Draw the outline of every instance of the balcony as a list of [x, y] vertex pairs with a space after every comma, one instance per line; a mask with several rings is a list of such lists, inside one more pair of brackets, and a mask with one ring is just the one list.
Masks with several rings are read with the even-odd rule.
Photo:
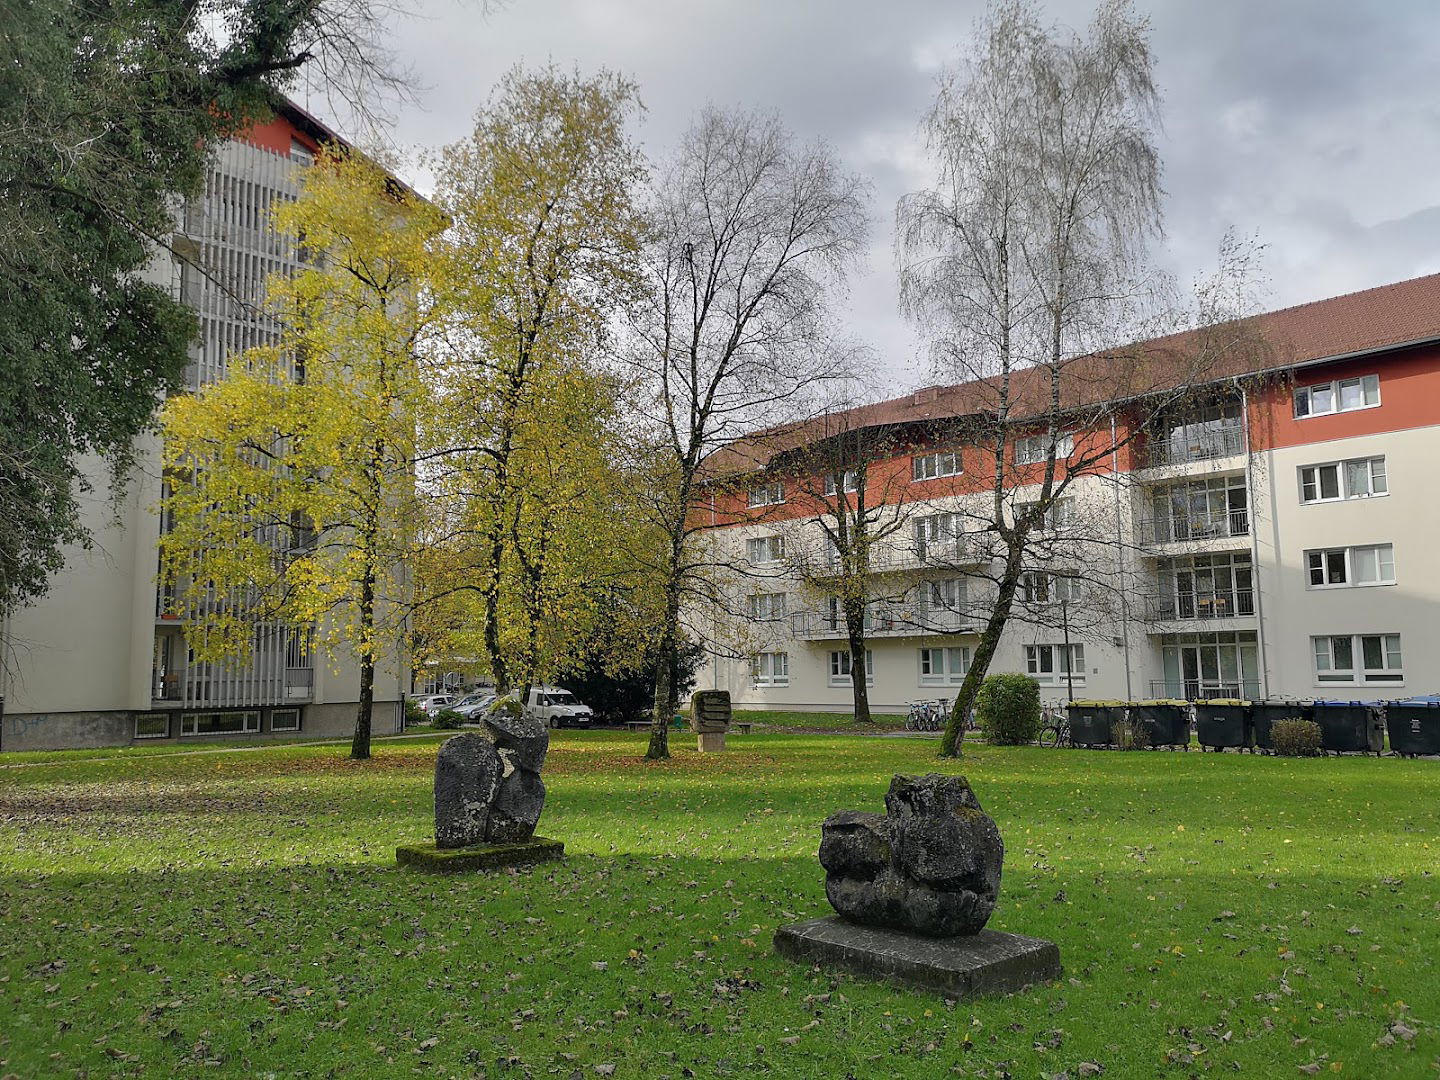
[[1147, 619], [1152, 622], [1173, 622], [1210, 621], [1219, 619], [1250, 618], [1255, 617], [1254, 594], [1251, 588], [1205, 592], [1179, 592], [1171, 594], [1151, 594], [1143, 597], [1144, 611]]
[[[866, 638], [922, 637], [937, 634], [974, 632], [976, 628], [975, 620], [963, 612], [949, 610], [929, 611], [913, 608], [882, 608], [871, 611], [865, 622]], [[843, 616], [822, 613], [800, 613], [791, 618], [795, 637], [805, 640], [842, 640], [848, 637]]]
[[[1223, 511], [1169, 514], [1159, 518], [1143, 520], [1138, 524], [1138, 542], [1144, 546], [1159, 546], [1250, 537], [1250, 525], [1248, 509]], [[1221, 545], [1202, 545], [1203, 549]]]
[[[975, 563], [978, 559], [967, 547], [962, 537], [947, 540], [927, 541], [908, 541], [902, 544], [878, 544], [869, 552], [869, 573], [875, 574], [946, 568]], [[819, 576], [840, 576], [841, 564], [838, 555], [820, 555], [811, 571]]]
[[1184, 700], [1192, 702], [1213, 699], [1231, 699], [1254, 700], [1260, 697], [1259, 680], [1245, 679], [1232, 680], [1193, 678], [1176, 678], [1167, 680], [1150, 680], [1150, 695], [1152, 699]]
[[312, 668], [286, 667], [285, 672], [285, 697], [288, 702], [309, 702], [313, 697], [313, 690], [314, 672]]
[[1168, 435], [1158, 432], [1146, 443], [1144, 468], [1160, 468], [1206, 462], [1238, 455], [1244, 452], [1244, 432], [1239, 426], [1197, 431], [1172, 429]]

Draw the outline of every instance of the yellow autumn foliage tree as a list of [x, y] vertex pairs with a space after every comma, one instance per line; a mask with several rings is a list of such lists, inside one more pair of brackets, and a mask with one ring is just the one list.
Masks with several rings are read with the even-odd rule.
[[415, 483], [416, 442], [429, 398], [418, 355], [436, 315], [429, 288], [433, 242], [445, 225], [441, 212], [396, 183], [382, 167], [360, 155], [329, 149], [304, 174], [300, 198], [276, 211], [275, 227], [307, 254], [304, 270], [269, 282], [269, 305], [283, 329], [278, 345], [250, 350], [231, 362], [225, 378], [195, 394], [171, 398], [162, 410], [167, 488], [164, 510], [169, 527], [161, 539], [162, 576], [174, 584], [189, 643], [199, 660], [232, 661], [248, 656], [257, 623], [271, 622], [315, 635], [332, 658], [352, 657], [359, 667], [358, 704], [351, 757], [368, 758], [376, 665], [387, 653], [397, 660], [421, 515]]

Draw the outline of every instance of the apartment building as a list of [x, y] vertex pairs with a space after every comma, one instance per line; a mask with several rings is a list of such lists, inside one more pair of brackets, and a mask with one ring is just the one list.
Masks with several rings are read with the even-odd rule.
[[[106, 468], [97, 460], [84, 517], [95, 539], [91, 550], [72, 549], [46, 596], [34, 606], [14, 613], [0, 629], [0, 750], [124, 745], [140, 740], [213, 737], [262, 738], [273, 735], [348, 735], [353, 727], [358, 691], [358, 665], [332, 661], [310, 649], [310, 636], [277, 624], [255, 623], [253, 652], [243, 663], [199, 663], [186, 647], [186, 616], [157, 582], [162, 486], [160, 443], [147, 436], [121, 506], [110, 506]], [[297, 268], [297, 252], [269, 227], [274, 204], [296, 197], [298, 171], [311, 164], [321, 144], [341, 141], [332, 131], [291, 102], [272, 119], [217, 147], [202, 193], [179, 210], [172, 252], [157, 252], [148, 272], [152, 280], [167, 284], [199, 314], [200, 330], [185, 377], [190, 392], [221, 378], [232, 355], [279, 339], [279, 328], [263, 311], [267, 277]], [[393, 667], [376, 675], [374, 731], [400, 729], [401, 675]]]
[[[1440, 580], [1424, 558], [1440, 527], [1440, 274], [1268, 313], [1251, 323], [1264, 346], [1262, 364], [1237, 359], [1168, 407], [1156, 409], [1154, 397], [1112, 402], [1109, 430], [1069, 431], [1061, 440], [1061, 457], [1108, 440], [1112, 452], [1070, 485], [1044, 525], [1052, 541], [1025, 575], [991, 672], [1025, 672], [1039, 680], [1043, 699], [1258, 697], [1386, 699], [1440, 691]], [[866, 676], [872, 708], [900, 712], [910, 700], [952, 697], [969, 667], [993, 590], [993, 457], [965, 444], [958, 419], [974, 406], [974, 384], [929, 388], [843, 416], [850, 430], [891, 431], [893, 450], [864, 463], [868, 492], [890, 534], [875, 543], [868, 559]], [[714, 650], [700, 683], [727, 689], [740, 707], [848, 711], [853, 673], [840, 597], [827, 593], [826, 573], [842, 573], [833, 544], [824, 539], [821, 482], [754, 440], [739, 453], [731, 451], [713, 499], [715, 562], [736, 570], [716, 591], [729, 599], [697, 617]], [[1034, 496], [1028, 465], [1046, 456], [1041, 435], [1021, 433], [1007, 450], [1016, 482], [1005, 494], [1008, 514]], [[853, 468], [822, 480], [827, 495], [857, 487]]]

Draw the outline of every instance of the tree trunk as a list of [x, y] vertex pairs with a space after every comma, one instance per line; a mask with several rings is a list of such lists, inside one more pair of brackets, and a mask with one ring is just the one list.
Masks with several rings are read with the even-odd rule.
[[864, 630], [864, 613], [862, 604], [857, 612], [850, 611], [851, 603], [846, 603], [846, 615], [848, 642], [851, 661], [852, 696], [855, 723], [870, 724], [872, 720], [868, 698], [868, 667], [866, 663], [866, 640]]
[[1000, 581], [997, 597], [969, 668], [955, 701], [941, 741], [940, 757], [960, 757], [966, 719], [971, 712], [1006, 625], [1018, 586], [1026, 540], [1017, 535], [1008, 542], [1005, 570]]
[[361, 583], [361, 593], [359, 601], [361, 628], [361, 655], [359, 699], [350, 755], [351, 760], [368, 760], [371, 756], [371, 743], [375, 666], [374, 620], [375, 588], [375, 574], [373, 566], [367, 564]]
[[672, 700], [674, 693], [672, 680], [674, 647], [672, 634], [667, 630], [660, 646], [660, 657], [655, 668], [656, 680], [650, 741], [645, 755], [647, 760], [669, 760], [668, 737], [669, 723], [674, 707]]

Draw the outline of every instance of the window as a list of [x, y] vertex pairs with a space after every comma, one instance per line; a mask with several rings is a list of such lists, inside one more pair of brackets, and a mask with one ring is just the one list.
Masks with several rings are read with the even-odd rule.
[[958, 647], [919, 649], [919, 686], [962, 683], [969, 668], [971, 660], [971, 651], [969, 646]]
[[300, 709], [289, 708], [291, 709], [275, 709], [271, 711], [271, 732], [291, 732], [300, 730]]
[[967, 583], [964, 578], [955, 577], [923, 581], [919, 587], [919, 601], [921, 609], [935, 612], [959, 610], [964, 607], [967, 599]]
[[1161, 560], [1156, 564], [1159, 590], [1155, 597], [1154, 616], [1160, 620], [1224, 618], [1255, 615], [1252, 564], [1249, 553], [1216, 553]]
[[[1039, 527], [1043, 531], [1057, 531], [1073, 526], [1075, 521], [1074, 499], [1066, 497], [1055, 500], [1047, 510]], [[1014, 513], [1017, 520], [1036, 506], [1036, 502], [1017, 502], [1014, 506]]]
[[170, 734], [170, 713], [142, 713], [135, 716], [134, 739], [159, 738], [168, 738]]
[[786, 594], [782, 593], [753, 594], [749, 598], [749, 611], [751, 619], [762, 620], [773, 620], [783, 618], [786, 613]]
[[1378, 375], [1373, 374], [1303, 387], [1296, 388], [1294, 395], [1294, 413], [1297, 418], [1363, 409], [1378, 406], [1380, 402], [1379, 383]]
[[846, 470], [841, 473], [831, 473], [825, 477], [825, 495], [832, 496], [840, 491], [849, 492], [855, 491], [857, 487], [857, 470]]
[[747, 539], [747, 557], [752, 564], [772, 563], [780, 560], [784, 554], [784, 548], [783, 537], [776, 535], [767, 536]]
[[755, 654], [751, 657], [751, 675], [754, 686], [788, 686], [788, 654], [784, 652], [763, 652]]
[[1307, 503], [1371, 497], [1388, 494], [1388, 484], [1384, 456], [1301, 467], [1300, 471], [1301, 501]]
[[[1047, 460], [1049, 445], [1049, 434], [1043, 434], [1016, 439], [1014, 446], [1014, 464], [1019, 465], [1040, 463]], [[1057, 433], [1055, 455], [1057, 461], [1062, 461], [1069, 458], [1073, 452], [1073, 436], [1068, 433]]]
[[941, 513], [918, 518], [913, 523], [914, 546], [916, 557], [923, 561], [929, 559], [941, 560], [959, 554], [963, 527], [959, 513]]
[[223, 712], [191, 713], [183, 714], [181, 721], [181, 736], [195, 736], [250, 733], [260, 732], [260, 713], [256, 711], [227, 711]]
[[1213, 478], [1157, 488], [1152, 498], [1153, 520], [1144, 524], [1145, 540], [1162, 543], [1249, 535], [1248, 496], [1243, 476]]
[[1340, 586], [1362, 586], [1392, 584], [1396, 581], [1392, 544], [1306, 551], [1308, 586], [1313, 589]]
[[[1312, 638], [1317, 683], [1323, 684], [1394, 683], [1404, 681], [1400, 634], [1379, 634], [1374, 635], [1337, 635], [1317, 636]], [[1361, 662], [1357, 672], [1356, 659]]]
[[[829, 685], [834, 686], [852, 686], [851, 657], [849, 650], [830, 651], [830, 672]], [[868, 648], [865, 653], [866, 686], [874, 685], [874, 675], [873, 652]]]
[[1080, 578], [1070, 575], [1032, 571], [1021, 574], [1020, 589], [1024, 603], [1031, 604], [1072, 603], [1080, 600], [1081, 588]]
[[1084, 645], [1080, 644], [1039, 644], [1026, 646], [1027, 672], [1042, 685], [1064, 685], [1070, 683], [1081, 684], [1085, 679]]
[[747, 502], [751, 508], [784, 503], [784, 495], [783, 484], [779, 481], [750, 489]]
[[912, 457], [912, 476], [915, 481], [941, 477], [959, 475], [962, 471], [958, 454], [954, 452], [939, 452]]

